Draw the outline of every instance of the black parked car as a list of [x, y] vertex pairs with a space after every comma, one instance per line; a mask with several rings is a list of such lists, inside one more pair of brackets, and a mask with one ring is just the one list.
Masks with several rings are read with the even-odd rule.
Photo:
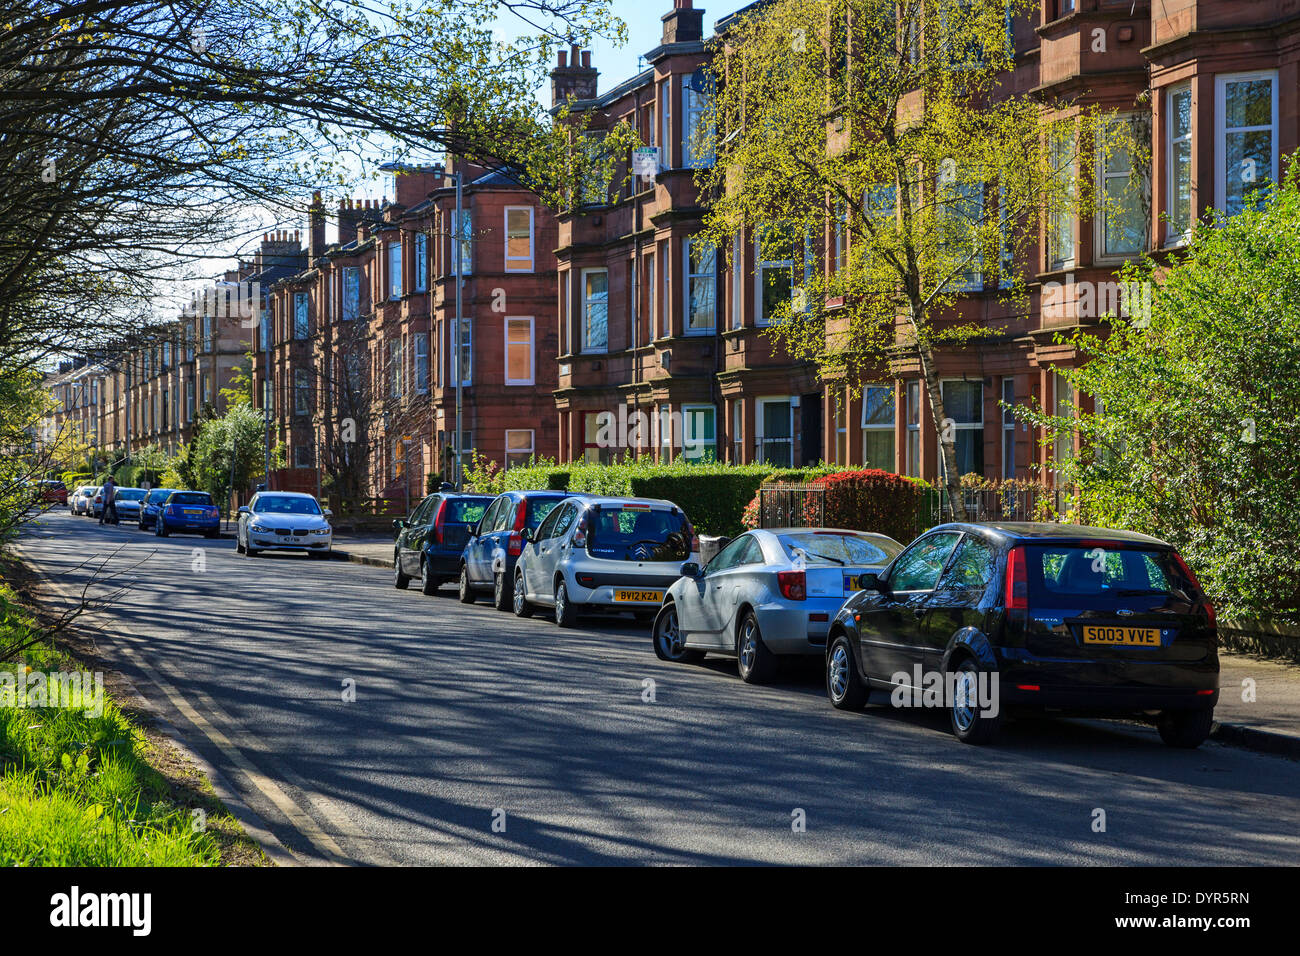
[[[1214, 609], [1178, 553], [1168, 544], [1146, 535], [1056, 524], [943, 524], [917, 539], [881, 573], [861, 575], [862, 590], [846, 602], [829, 630], [826, 657], [826, 687], [834, 707], [860, 710], [871, 688], [892, 688], [894, 676], [938, 672], [961, 692], [943, 698], [957, 738], [981, 744], [995, 737], [1006, 709], [1035, 709], [1082, 715], [1119, 717], [1154, 713], [1161, 738], [1172, 747], [1196, 747], [1210, 734], [1218, 692], [1217, 628]], [[979, 706], [980, 677], [997, 688], [996, 708]]]
[[441, 490], [425, 498], [408, 518], [395, 520], [394, 584], [398, 588], [406, 589], [412, 578], [420, 577], [422, 593], [433, 594], [441, 584], [454, 579], [459, 575], [461, 555], [473, 529], [483, 517], [493, 498], [485, 495], [459, 494], [453, 491]]
[[477, 592], [491, 590], [494, 606], [500, 611], [512, 610], [514, 569], [524, 544], [524, 532], [534, 532], [555, 506], [566, 497], [566, 493], [558, 491], [510, 491], [502, 494], [493, 501], [482, 519], [473, 531], [461, 557], [459, 576], [459, 595], [462, 602], [473, 603]]

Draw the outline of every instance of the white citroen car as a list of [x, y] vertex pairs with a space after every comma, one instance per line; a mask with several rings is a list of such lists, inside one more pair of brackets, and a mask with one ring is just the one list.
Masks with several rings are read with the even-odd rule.
[[282, 550], [303, 551], [313, 557], [324, 558], [330, 554], [332, 543], [332, 528], [329, 522], [330, 510], [321, 508], [314, 496], [296, 492], [265, 491], [257, 493], [248, 505], [240, 507], [237, 531], [237, 552], [253, 557], [266, 550]]

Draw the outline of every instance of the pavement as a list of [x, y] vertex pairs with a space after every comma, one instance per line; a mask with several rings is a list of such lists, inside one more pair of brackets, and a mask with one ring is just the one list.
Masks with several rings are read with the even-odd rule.
[[[969, 747], [951, 737], [943, 713], [894, 710], [878, 695], [861, 715], [837, 712], [826, 701], [818, 661], [790, 664], [772, 686], [753, 687], [738, 681], [733, 660], [708, 658], [700, 665], [671, 665], [656, 659], [643, 626], [593, 618], [572, 631], [457, 601], [450, 585], [434, 596], [394, 588], [388, 570], [345, 561], [311, 562], [298, 555], [237, 556], [231, 541], [154, 536], [73, 519], [64, 514], [45, 517], [24, 533], [17, 549], [62, 601], [88, 584], [92, 593], [125, 581], [130, 588], [94, 619], [99, 647], [215, 774], [214, 785], [251, 832], [268, 834], [291, 860], [306, 864], [662, 863], [1292, 865], [1300, 851], [1300, 761], [1213, 739], [1194, 752], [1166, 748], [1149, 725], [1085, 720], [1015, 720], [993, 748]], [[1263, 661], [1225, 661], [1225, 688], [1254, 680], [1255, 703], [1223, 701], [1233, 728], [1284, 737], [1295, 688], [1294, 678]]]

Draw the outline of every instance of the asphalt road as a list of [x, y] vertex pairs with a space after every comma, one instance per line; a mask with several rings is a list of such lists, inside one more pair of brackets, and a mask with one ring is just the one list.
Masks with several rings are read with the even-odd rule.
[[[104, 560], [131, 586], [98, 621], [111, 657], [302, 863], [497, 864], [503, 863], [1294, 864], [1300, 856], [1300, 763], [1211, 743], [1194, 752], [1165, 749], [1153, 730], [1134, 724], [1026, 719], [1007, 724], [996, 748], [974, 748], [954, 741], [941, 714], [896, 711], [875, 702], [862, 714], [836, 713], [825, 699], [819, 664], [789, 668], [774, 687], [744, 686], [727, 659], [687, 667], [658, 662], [642, 626], [597, 621], [573, 631], [458, 602], [450, 585], [435, 597], [394, 589], [388, 570], [290, 555], [238, 556], [232, 541], [147, 534], [53, 512], [28, 531], [20, 545], [31, 564], [77, 591]], [[1105, 811], [1105, 832], [1094, 832], [1097, 808]]]

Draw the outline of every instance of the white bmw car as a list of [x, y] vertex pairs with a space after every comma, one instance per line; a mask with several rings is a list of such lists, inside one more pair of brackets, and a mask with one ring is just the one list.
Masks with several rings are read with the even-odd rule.
[[903, 549], [903, 545], [886, 535], [837, 529], [814, 528], [756, 529], [729, 541], [703, 569], [691, 562], [682, 566], [682, 577], [669, 588], [654, 623], [652, 637], [655, 653], [663, 661], [696, 662], [708, 652], [737, 657], [739, 674], [747, 683], [764, 683], [774, 675], [777, 655], [824, 654], [828, 628], [847, 598], [858, 592], [860, 575], [881, 570]]
[[237, 531], [237, 552], [253, 557], [266, 550], [302, 551], [314, 557], [324, 558], [329, 556], [332, 544], [332, 528], [329, 522], [330, 510], [322, 508], [313, 496], [296, 492], [265, 491], [257, 493], [248, 505], [240, 507]]

